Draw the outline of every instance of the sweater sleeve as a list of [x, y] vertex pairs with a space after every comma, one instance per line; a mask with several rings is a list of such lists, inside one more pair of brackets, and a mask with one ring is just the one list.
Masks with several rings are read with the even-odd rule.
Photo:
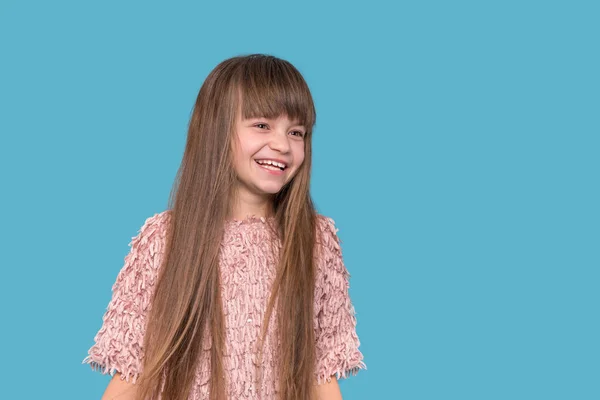
[[143, 343], [146, 324], [146, 316], [150, 308], [150, 302], [157, 276], [158, 269], [162, 260], [165, 235], [166, 216], [163, 212], [148, 218], [129, 244], [130, 250], [124, 261], [124, 265], [118, 274], [115, 282], [112, 287], [112, 297], [103, 316], [103, 324], [94, 339], [95, 343], [88, 351], [88, 355], [83, 361], [91, 366], [93, 370], [99, 370], [104, 374], [109, 373], [112, 377], [118, 370], [122, 375], [122, 379], [135, 383], [142, 371]]
[[316, 344], [316, 376], [317, 384], [331, 381], [331, 376], [336, 375], [336, 379], [345, 378], [351, 374], [356, 375], [359, 369], [367, 369], [363, 360], [363, 355], [359, 349], [360, 342], [356, 330], [357, 321], [354, 308], [349, 295], [349, 281], [350, 275], [344, 264], [340, 243], [334, 221], [330, 218], [319, 215], [317, 242], [320, 251], [317, 257], [317, 269], [315, 289], [315, 322]]

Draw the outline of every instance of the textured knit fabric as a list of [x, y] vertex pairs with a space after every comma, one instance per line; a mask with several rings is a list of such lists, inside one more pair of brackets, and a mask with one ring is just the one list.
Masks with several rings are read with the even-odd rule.
[[[226, 328], [225, 371], [228, 375], [228, 397], [234, 399], [274, 398], [278, 390], [275, 362], [277, 306], [274, 308], [265, 343], [263, 358], [263, 381], [261, 389], [253, 386], [258, 358], [256, 346], [272, 283], [275, 277], [275, 268], [281, 242], [267, 226], [274, 223], [274, 218], [250, 216], [242, 220], [227, 221], [220, 252], [220, 273]], [[103, 323], [87, 356], [83, 361], [104, 374], [120, 372], [123, 379], [134, 383], [142, 372], [143, 342], [147, 314], [151, 307], [150, 301], [163, 259], [167, 227], [171, 217], [169, 209], [147, 219], [130, 244], [130, 250], [112, 288], [112, 297], [103, 318]], [[339, 380], [366, 368], [357, 337], [355, 311], [349, 296], [349, 274], [343, 262], [339, 237], [333, 219], [318, 214], [317, 227], [317, 246], [322, 246], [315, 261], [317, 269], [315, 287], [314, 320], [316, 344], [316, 369], [315, 380], [319, 384], [329, 380], [334, 374]], [[210, 373], [209, 357], [205, 355], [199, 364], [190, 400], [207, 399]], [[211, 345], [209, 337], [205, 336], [202, 350], [207, 355]], [[270, 251], [269, 240], [277, 240], [276, 252]]]

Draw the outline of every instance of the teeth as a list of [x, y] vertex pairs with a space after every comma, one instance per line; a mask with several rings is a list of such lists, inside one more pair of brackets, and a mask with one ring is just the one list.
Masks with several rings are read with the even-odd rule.
[[283, 169], [287, 166], [285, 164], [270, 160], [255, 160], [260, 164], [266, 164], [275, 166], [279, 168]]
[[278, 171], [280, 171], [282, 170], [278, 167], [276, 167], [269, 165], [264, 165], [263, 167], [267, 169]]

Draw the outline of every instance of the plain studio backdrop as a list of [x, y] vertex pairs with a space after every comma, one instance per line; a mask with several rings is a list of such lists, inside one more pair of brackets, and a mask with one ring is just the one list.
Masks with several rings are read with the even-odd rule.
[[197, 92], [208, 73], [223, 59], [242, 54], [267, 53], [289, 60], [301, 71], [313, 92], [317, 110], [312, 191], [319, 212], [336, 220], [345, 262], [351, 274], [350, 292], [358, 320], [357, 330], [368, 369], [340, 382], [344, 399], [470, 400], [491, 399], [600, 399], [599, 252], [600, 159], [599, 3], [572, 1], [269, 2], [41, 1], [0, 1], [0, 125], [2, 318], [1, 347], [2, 399], [99, 399], [110, 378], [81, 363], [101, 324], [114, 281], [129, 249], [128, 244], [146, 218], [164, 209], [183, 151], [187, 125]]

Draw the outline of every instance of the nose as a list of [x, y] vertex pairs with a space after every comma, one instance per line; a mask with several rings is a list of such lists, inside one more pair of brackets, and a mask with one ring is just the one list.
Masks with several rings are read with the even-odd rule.
[[287, 153], [290, 149], [289, 139], [287, 133], [284, 131], [275, 131], [272, 136], [269, 145], [271, 149], [276, 150], [282, 153]]

